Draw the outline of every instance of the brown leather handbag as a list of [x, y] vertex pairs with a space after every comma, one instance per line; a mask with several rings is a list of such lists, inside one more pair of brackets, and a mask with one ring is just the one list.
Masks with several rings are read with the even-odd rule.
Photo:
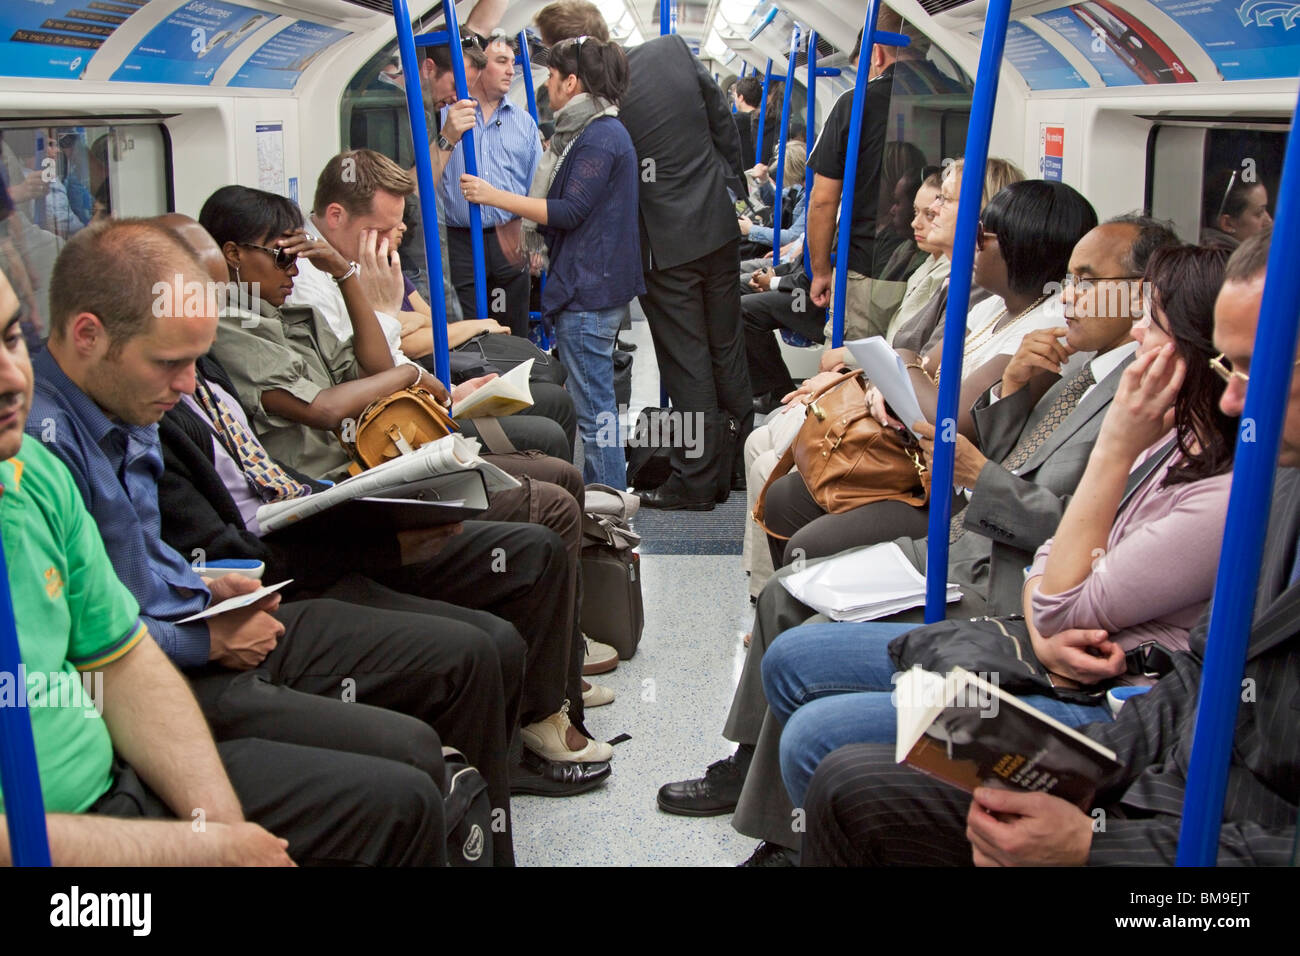
[[403, 454], [409, 454], [425, 444], [460, 430], [447, 411], [427, 389], [417, 385], [408, 387], [376, 400], [366, 407], [355, 424], [354, 434], [350, 440], [346, 428], [339, 430], [339, 440], [354, 462], [350, 469], [355, 474]]
[[770, 531], [764, 523], [766, 495], [773, 482], [796, 467], [815, 502], [829, 514], [839, 514], [880, 500], [899, 500], [918, 507], [928, 502], [930, 474], [913, 434], [882, 426], [867, 412], [861, 369], [846, 373], [816, 393], [809, 403], [805, 420], [798, 434], [778, 462], [759, 495], [753, 518], [766, 533], [781, 540], [788, 537]]

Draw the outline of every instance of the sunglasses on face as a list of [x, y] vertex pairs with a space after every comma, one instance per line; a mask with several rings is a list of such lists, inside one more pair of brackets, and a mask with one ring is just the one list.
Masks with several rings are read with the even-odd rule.
[[988, 241], [997, 241], [997, 235], [986, 230], [981, 220], [977, 222], [976, 241], [976, 250], [982, 252]]
[[298, 256], [282, 248], [273, 248], [251, 243], [243, 242], [238, 245], [263, 251], [272, 256], [276, 268], [286, 272], [295, 261]]

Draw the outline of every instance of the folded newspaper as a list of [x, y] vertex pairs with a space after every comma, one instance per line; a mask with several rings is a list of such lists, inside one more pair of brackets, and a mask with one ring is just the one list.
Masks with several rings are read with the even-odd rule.
[[455, 405], [452, 414], [454, 419], [461, 420], [485, 417], [498, 417], [507, 416], [530, 407], [534, 404], [529, 384], [534, 359], [529, 358], [508, 372], [478, 388], [466, 398]]
[[479, 443], [457, 432], [420, 447], [410, 455], [402, 455], [323, 490], [301, 498], [265, 504], [259, 507], [256, 517], [264, 534], [268, 533], [356, 498], [381, 495], [393, 489], [435, 479], [460, 472], [477, 471], [481, 474], [488, 493], [520, 487], [519, 483], [504, 471], [479, 457]]
[[[795, 598], [836, 621], [860, 622], [874, 620], [924, 605], [926, 601], [925, 580], [894, 542], [884, 543], [841, 554], [779, 579]], [[960, 600], [961, 594], [957, 585], [948, 583], [946, 597], [948, 604]]]

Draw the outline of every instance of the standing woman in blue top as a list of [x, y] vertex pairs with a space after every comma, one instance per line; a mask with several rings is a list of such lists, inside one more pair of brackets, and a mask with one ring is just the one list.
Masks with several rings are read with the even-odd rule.
[[494, 206], [535, 221], [549, 248], [549, 271], [541, 308], [554, 324], [561, 359], [570, 373], [568, 385], [575, 405], [584, 452], [584, 480], [626, 488], [626, 468], [615, 401], [613, 355], [617, 333], [633, 298], [645, 292], [640, 261], [636, 151], [618, 116], [618, 105], [629, 83], [627, 63], [620, 47], [585, 36], [558, 42], [551, 50], [547, 86], [557, 126], [548, 151], [542, 158], [530, 197], [506, 192], [477, 177], [461, 175], [461, 189], [468, 201]]

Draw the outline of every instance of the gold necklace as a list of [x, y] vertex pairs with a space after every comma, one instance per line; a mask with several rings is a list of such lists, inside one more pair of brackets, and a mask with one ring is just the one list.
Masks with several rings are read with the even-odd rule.
[[[967, 335], [963, 351], [963, 366], [965, 366], [965, 359], [993, 338], [996, 333], [996, 325], [1009, 313], [1009, 309], [1004, 306], [992, 319], [978, 330]], [[1051, 293], [1046, 293], [1035, 301], [1029, 306], [1014, 316], [1006, 327], [1010, 327], [1038, 307], [1050, 297]], [[933, 379], [937, 389], [942, 370], [941, 365]], [[982, 338], [987, 333], [987, 338]]]

